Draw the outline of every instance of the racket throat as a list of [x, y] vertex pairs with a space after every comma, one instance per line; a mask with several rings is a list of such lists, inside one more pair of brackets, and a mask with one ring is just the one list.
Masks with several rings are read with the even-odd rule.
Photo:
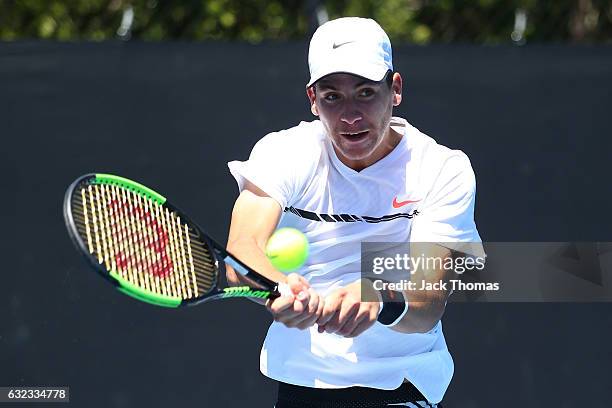
[[281, 296], [291, 296], [292, 294], [291, 290], [288, 285], [282, 282], [278, 283], [256, 274], [252, 273], [248, 267], [235, 259], [234, 257], [228, 254], [223, 260], [226, 264], [231, 266], [234, 270], [244, 277], [254, 282], [264, 286], [268, 290], [272, 292], [278, 291]]

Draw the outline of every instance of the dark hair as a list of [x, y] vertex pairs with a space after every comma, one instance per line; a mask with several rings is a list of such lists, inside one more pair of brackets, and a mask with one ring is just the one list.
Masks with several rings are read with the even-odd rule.
[[392, 88], [393, 80], [393, 71], [389, 70], [388, 70], [383, 80], [384, 80], [389, 88], [390, 89]]
[[[380, 81], [378, 82], [382, 82], [384, 81], [390, 90], [392, 88], [393, 80], [393, 76], [394, 72], [392, 70], [388, 70], [384, 78]], [[314, 93], [316, 90], [316, 84], [318, 81], [311, 85], [311, 87]]]

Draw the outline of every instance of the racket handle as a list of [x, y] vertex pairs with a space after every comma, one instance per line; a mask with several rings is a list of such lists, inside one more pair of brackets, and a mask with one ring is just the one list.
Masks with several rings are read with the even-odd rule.
[[[293, 296], [292, 290], [290, 289], [289, 285], [283, 282], [279, 282], [278, 285], [277, 289], [279, 296]], [[279, 297], [277, 296], [276, 296], [274, 297]]]
[[294, 296], [288, 284], [281, 282], [277, 283], [259, 274], [251, 269], [227, 252], [227, 254], [224, 259], [225, 263], [233, 267], [233, 269], [243, 276], [256, 282], [257, 283], [262, 285], [270, 290], [271, 288], [271, 293], [268, 299], [274, 299], [280, 296]]

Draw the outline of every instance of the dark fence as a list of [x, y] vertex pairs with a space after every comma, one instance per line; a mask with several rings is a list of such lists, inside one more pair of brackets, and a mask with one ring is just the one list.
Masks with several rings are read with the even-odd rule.
[[[2, 279], [0, 285], [0, 385], [69, 385], [73, 407], [171, 406], [272, 407], [275, 385], [258, 373], [258, 352], [269, 321], [266, 311], [244, 300], [173, 312], [138, 303], [114, 292], [96, 278], [74, 251], [62, 224], [61, 205], [65, 188], [78, 175], [92, 171], [116, 173], [141, 181], [163, 192], [223, 242], [237, 188], [226, 167], [227, 160], [246, 157], [255, 141], [266, 133], [312, 119], [303, 88], [307, 78], [306, 43], [261, 45], [231, 44], [61, 43], [1, 43], [0, 48], [0, 123], [2, 191]], [[404, 101], [397, 112], [442, 143], [467, 152], [477, 175], [478, 189], [476, 218], [482, 237], [488, 241], [610, 241], [612, 194], [608, 176], [612, 141], [609, 124], [612, 101], [612, 47], [404, 47], [395, 47], [396, 66], [405, 79]], [[607, 406], [610, 358], [608, 350], [612, 321], [609, 304], [450, 304], [444, 319], [446, 338], [456, 363], [455, 377], [446, 397], [447, 407]]]

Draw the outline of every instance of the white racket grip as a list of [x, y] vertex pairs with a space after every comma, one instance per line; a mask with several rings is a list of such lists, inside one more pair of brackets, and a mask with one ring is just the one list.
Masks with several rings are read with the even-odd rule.
[[278, 292], [279, 292], [281, 296], [288, 297], [292, 297], [293, 295], [293, 293], [288, 284], [287, 284], [283, 282], [279, 282], [278, 287]]

